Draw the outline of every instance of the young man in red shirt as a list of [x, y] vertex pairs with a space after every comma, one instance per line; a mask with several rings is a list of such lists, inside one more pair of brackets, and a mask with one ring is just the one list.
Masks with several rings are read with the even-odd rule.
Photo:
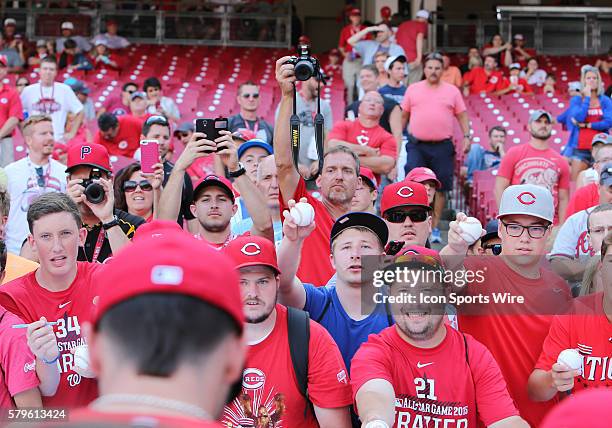
[[343, 428], [350, 427], [349, 407], [351, 400], [347, 372], [339, 351], [332, 338], [322, 326], [306, 318], [307, 326], [301, 326], [308, 340], [307, 387], [307, 398], [301, 393], [299, 375], [293, 366], [289, 340], [297, 340], [289, 335], [289, 310], [276, 302], [280, 283], [274, 243], [261, 237], [240, 237], [230, 243], [225, 251], [234, 261], [235, 267], [239, 274], [246, 322], [245, 329], [245, 340], [250, 345], [243, 375], [242, 394], [226, 407], [222, 421], [227, 426], [263, 426], [312, 427], [325, 426]]
[[316, 284], [325, 284], [335, 274], [329, 258], [329, 236], [335, 220], [351, 210], [351, 202], [360, 181], [359, 172], [359, 157], [349, 148], [340, 146], [329, 150], [324, 154], [322, 174], [315, 181], [320, 190], [321, 201], [314, 197], [307, 191], [306, 184], [294, 167], [290, 143], [289, 120], [292, 113], [293, 91], [293, 84], [296, 80], [293, 64], [285, 63], [291, 58], [287, 56], [276, 61], [276, 78], [281, 88], [282, 95], [278, 110], [275, 132], [274, 149], [280, 192], [281, 210], [287, 209], [287, 202], [291, 199], [298, 201], [304, 196], [315, 210], [316, 228], [306, 240], [302, 252], [301, 263], [298, 275], [301, 281]]
[[[521, 418], [509, 394], [499, 367], [486, 347], [471, 336], [463, 334], [444, 323], [444, 304], [429, 304], [420, 302], [423, 297], [440, 297], [448, 295], [448, 285], [435, 277], [444, 277], [444, 270], [439, 262], [433, 258], [416, 255], [398, 256], [383, 272], [392, 273], [395, 268], [401, 268], [402, 272], [431, 273], [431, 279], [426, 280], [424, 274], [416, 281], [388, 281], [390, 296], [399, 302], [391, 304], [396, 324], [369, 338], [361, 347], [352, 360], [351, 381], [357, 411], [365, 428], [414, 427], [420, 426], [469, 427], [476, 426], [479, 419], [486, 426], [510, 428], [525, 428], [529, 425]], [[406, 296], [414, 297], [416, 303], [400, 302]]]
[[[612, 234], [608, 234], [601, 245], [601, 268], [603, 291], [577, 299], [570, 314], [557, 316], [553, 321], [549, 333], [544, 342], [542, 351], [528, 384], [530, 396], [536, 401], [546, 401], [556, 396], [558, 392], [579, 391], [588, 388], [607, 388], [612, 386], [612, 375], [609, 357], [612, 353], [612, 288]], [[583, 359], [583, 369], [574, 370], [563, 363], [557, 363], [558, 354], [565, 349], [577, 349]]]
[[238, 281], [230, 259], [178, 229], [177, 224], [161, 225], [148, 223], [148, 236], [143, 235], [115, 258], [111, 268], [99, 277], [99, 294], [96, 311], [84, 327], [88, 340], [90, 368], [99, 378], [100, 396], [86, 408], [71, 412], [70, 421], [87, 426], [95, 422], [131, 426], [145, 423], [150, 426], [214, 428], [221, 427], [217, 420], [225, 403], [234, 398], [239, 390], [245, 355], [242, 305]]
[[464, 95], [466, 96], [470, 94], [492, 93], [501, 90], [503, 87], [503, 75], [501, 71], [497, 70], [498, 65], [496, 57], [488, 54], [484, 59], [484, 67], [475, 67], [464, 75]]
[[530, 184], [541, 186], [550, 191], [553, 196], [555, 207], [555, 214], [554, 225], [562, 224], [566, 217], [566, 211], [569, 195], [569, 167], [566, 159], [550, 147], [548, 142], [552, 131], [552, 117], [546, 110], [535, 110], [529, 117], [529, 129], [531, 136], [529, 142], [510, 149], [502, 159], [498, 171], [495, 184], [495, 195], [499, 206], [503, 192], [509, 185]]
[[118, 155], [132, 158], [139, 146], [142, 125], [143, 123], [141, 119], [130, 115], [122, 115], [118, 117], [110, 113], [102, 113], [98, 119], [98, 125], [99, 131], [94, 138], [94, 143], [104, 145], [111, 155]]
[[346, 120], [336, 123], [327, 136], [328, 147], [344, 146], [350, 149], [360, 157], [360, 164], [370, 169], [380, 177], [381, 174], [387, 174], [394, 168], [398, 152], [398, 146], [394, 137], [379, 125], [380, 119], [384, 111], [382, 95], [373, 91], [365, 94], [359, 106], [359, 114], [355, 121]]
[[348, 104], [352, 103], [356, 98], [355, 87], [360, 70], [362, 65], [362, 61], [359, 55], [354, 52], [352, 45], [348, 43], [348, 39], [367, 27], [361, 23], [361, 11], [357, 8], [353, 8], [349, 10], [348, 16], [350, 23], [341, 29], [338, 47], [340, 53], [345, 57], [342, 66], [342, 74], [343, 80], [347, 89], [347, 98]]
[[87, 343], [82, 330], [82, 321], [89, 319], [95, 303], [96, 289], [95, 275], [104, 265], [96, 263], [87, 263], [77, 262], [78, 246], [83, 245], [87, 232], [82, 226], [79, 210], [70, 197], [61, 193], [47, 193], [39, 197], [31, 204], [27, 215], [30, 232], [28, 240], [32, 250], [39, 260], [40, 266], [37, 270], [2, 286], [0, 290], [0, 305], [16, 315], [27, 323], [34, 323], [44, 317], [49, 321], [57, 322], [53, 329], [58, 343], [59, 353], [56, 360], [61, 376], [58, 391], [53, 397], [43, 397], [43, 405], [48, 406], [75, 407], [87, 404], [97, 396], [97, 382], [93, 379], [84, 378], [74, 371], [74, 357], [71, 351], [76, 347]]
[[[509, 186], [504, 192], [500, 203], [498, 234], [501, 239], [502, 255], [485, 257], [466, 257], [469, 245], [462, 236], [461, 223], [468, 218], [464, 213], [457, 213], [457, 220], [450, 223], [448, 243], [440, 252], [446, 268], [455, 271], [468, 270], [460, 273], [466, 275], [472, 272], [472, 281], [466, 279], [463, 287], [456, 287], [456, 292], [467, 298], [480, 300], [482, 296], [489, 297], [489, 302], [478, 305], [458, 305], [458, 325], [460, 330], [473, 336], [490, 350], [500, 367], [511, 395], [522, 417], [532, 426], [538, 426], [546, 412], [556, 403], [556, 399], [545, 403], [535, 403], [527, 394], [527, 382], [540, 353], [554, 314], [564, 312], [571, 303], [571, 295], [568, 285], [564, 280], [542, 265], [554, 216], [554, 205], [551, 193], [543, 187], [530, 184]], [[513, 296], [521, 296], [525, 303], [506, 304], [493, 302], [493, 293], [508, 293]]]
[[421, 80], [423, 73], [422, 56], [423, 54], [424, 40], [427, 37], [429, 13], [427, 10], [419, 10], [416, 15], [414, 20], [404, 22], [397, 28], [396, 39], [397, 43], [404, 49], [408, 63], [409, 71], [407, 79], [409, 84], [415, 83]]

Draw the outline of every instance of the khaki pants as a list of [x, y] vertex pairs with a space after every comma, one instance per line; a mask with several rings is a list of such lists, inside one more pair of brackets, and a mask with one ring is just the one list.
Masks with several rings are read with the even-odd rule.
[[410, 68], [407, 79], [408, 83], [409, 84], [418, 83], [421, 79], [422, 81], [423, 73], [423, 66], [424, 65], [420, 64], [418, 66]]
[[360, 57], [354, 60], [349, 60], [347, 56], [343, 62], [342, 67], [342, 74], [345, 85], [347, 89], [347, 104], [351, 104], [356, 98], [356, 92], [355, 88], [357, 83], [358, 76], [362, 66], [362, 61]]
[[14, 161], [14, 150], [12, 137], [6, 137], [0, 140], [0, 167], [4, 167]]

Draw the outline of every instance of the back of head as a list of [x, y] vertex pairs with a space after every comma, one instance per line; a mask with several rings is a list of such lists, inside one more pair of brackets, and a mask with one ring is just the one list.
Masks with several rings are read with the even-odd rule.
[[118, 126], [119, 122], [118, 118], [113, 114], [111, 113], [104, 113], [99, 116], [98, 121], [98, 126], [100, 130], [104, 132], [110, 130], [108, 129], [114, 128]]

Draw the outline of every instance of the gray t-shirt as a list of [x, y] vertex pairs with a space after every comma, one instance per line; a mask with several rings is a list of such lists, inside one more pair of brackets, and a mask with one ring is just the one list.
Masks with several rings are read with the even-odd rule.
[[382, 46], [380, 43], [372, 40], [362, 40], [357, 43], [353, 48], [356, 53], [360, 54], [363, 59], [363, 65], [373, 64], [375, 54], [380, 51], [387, 52], [389, 56], [406, 55], [404, 50], [399, 44], [392, 43], [387, 47]]

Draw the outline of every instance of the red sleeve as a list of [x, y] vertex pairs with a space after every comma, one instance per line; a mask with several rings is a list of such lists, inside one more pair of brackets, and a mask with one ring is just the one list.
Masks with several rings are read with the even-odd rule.
[[311, 332], [309, 348], [308, 387], [309, 397], [313, 404], [322, 408], [336, 408], [350, 405], [352, 400], [348, 374], [338, 347], [327, 330], [311, 320], [310, 324]]
[[347, 44], [348, 46], [348, 34], [347, 27], [342, 28], [342, 29], [340, 34], [338, 46], [341, 48], [346, 50]]
[[[293, 197], [289, 199], [293, 199], [298, 202], [300, 198], [305, 197], [307, 198], [309, 203], [312, 205], [314, 203], [310, 200], [314, 199], [307, 191], [305, 181], [300, 177], [299, 181], [293, 196]], [[288, 209], [287, 204], [281, 192], [279, 192], [279, 196], [281, 219], [282, 217], [283, 210]]]
[[397, 143], [394, 137], [383, 129], [381, 129], [381, 136], [382, 142], [380, 146], [380, 154], [392, 157], [393, 159], [397, 159]]
[[499, 167], [497, 176], [505, 178], [511, 181], [514, 174], [514, 169], [517, 159], [518, 155], [517, 148], [512, 148], [514, 149], [510, 149], [502, 159]]
[[348, 139], [349, 130], [353, 123], [354, 122], [348, 121], [342, 121], [335, 124], [331, 130], [328, 135], [328, 141], [333, 139], [350, 142]]
[[471, 84], [473, 80], [473, 75], [472, 70], [468, 70], [463, 76], [463, 79], [464, 83], [469, 84]]
[[370, 335], [367, 342], [362, 344], [351, 361], [351, 382], [353, 397], [354, 400], [359, 389], [367, 382], [374, 379], [384, 379], [393, 385], [393, 376], [391, 372], [392, 363], [389, 357], [389, 352], [381, 335]]
[[519, 83], [523, 88], [523, 92], [529, 93], [533, 93], [534, 91], [532, 87], [531, 87], [525, 79], [521, 79], [520, 78]]
[[559, 189], [568, 190], [570, 189], [570, 171], [568, 163], [563, 158], [558, 160], [558, 163], [560, 167], [561, 173], [560, 171], [559, 185]]
[[554, 317], [550, 327], [549, 332], [544, 341], [542, 346], [542, 350], [534, 369], [538, 369], [546, 371], [551, 370], [553, 364], [556, 363], [558, 356], [560, 352], [571, 347], [569, 328], [571, 316], [569, 315], [558, 315]]
[[468, 347], [469, 363], [474, 381], [476, 397], [476, 403], [480, 419], [481, 419], [485, 426], [489, 426], [508, 417], [519, 415], [519, 414], [507, 389], [506, 383], [499, 367], [496, 361], [488, 349], [482, 344], [469, 335], [466, 335], [466, 342]]
[[497, 85], [495, 90], [501, 90], [505, 89], [510, 86], [510, 80], [504, 77], [505, 78], [502, 78], [499, 84]]
[[0, 290], [0, 307], [4, 308], [8, 311], [22, 318], [24, 318], [15, 300], [11, 294], [10, 295], [11, 282], [10, 282], [2, 286]]
[[9, 108], [8, 117], [14, 117], [20, 120], [23, 120], [23, 109], [20, 97], [17, 91], [12, 91], [11, 96], [9, 102]]

